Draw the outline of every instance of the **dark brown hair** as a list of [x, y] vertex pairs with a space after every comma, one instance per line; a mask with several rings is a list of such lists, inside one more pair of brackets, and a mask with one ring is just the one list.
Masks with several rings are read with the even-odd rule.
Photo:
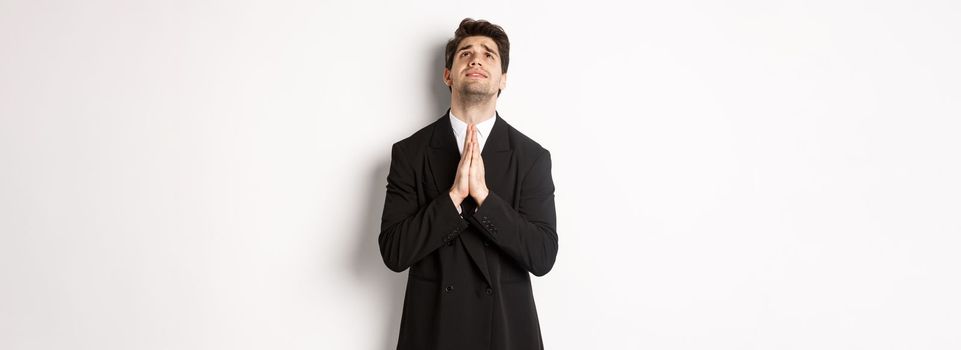
[[485, 20], [474, 20], [470, 18], [464, 18], [455, 32], [455, 37], [448, 41], [445, 52], [445, 68], [449, 69], [453, 66], [454, 54], [458, 46], [464, 38], [471, 36], [483, 36], [488, 37], [494, 41], [497, 46], [498, 53], [501, 59], [501, 67], [502, 73], [506, 73], [508, 69], [510, 44], [506, 33], [502, 27], [491, 23]]

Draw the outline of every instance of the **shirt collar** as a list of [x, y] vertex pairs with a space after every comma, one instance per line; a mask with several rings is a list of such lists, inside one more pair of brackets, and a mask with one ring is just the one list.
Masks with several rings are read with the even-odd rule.
[[[486, 139], [489, 135], [492, 129], [496, 119], [496, 110], [495, 114], [485, 120], [481, 122], [476, 124], [477, 129], [480, 137]], [[466, 130], [468, 126], [468, 124], [459, 119], [450, 111], [449, 115], [451, 122], [452, 128], [456, 135], [466, 134]]]

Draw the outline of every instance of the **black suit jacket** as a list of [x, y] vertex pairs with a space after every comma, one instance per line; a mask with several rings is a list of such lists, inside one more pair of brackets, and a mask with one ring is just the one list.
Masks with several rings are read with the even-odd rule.
[[541, 276], [549, 272], [554, 264], [558, 248], [550, 152], [509, 125], [498, 114], [481, 154], [485, 164], [486, 180], [490, 193], [482, 205], [473, 213], [473, 200], [468, 197], [462, 218], [448, 195], [460, 157], [448, 115], [446, 114], [435, 122], [393, 145], [379, 243], [384, 262], [394, 272], [409, 270], [398, 344], [398, 350], [544, 349], [529, 274]]

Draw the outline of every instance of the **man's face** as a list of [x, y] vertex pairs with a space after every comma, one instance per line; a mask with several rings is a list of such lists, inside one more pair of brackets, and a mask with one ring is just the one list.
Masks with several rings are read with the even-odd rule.
[[487, 36], [471, 36], [463, 39], [455, 51], [451, 69], [444, 70], [444, 81], [451, 87], [453, 92], [465, 97], [479, 98], [494, 95], [506, 87], [506, 74], [502, 74], [501, 67], [501, 59], [495, 42]]

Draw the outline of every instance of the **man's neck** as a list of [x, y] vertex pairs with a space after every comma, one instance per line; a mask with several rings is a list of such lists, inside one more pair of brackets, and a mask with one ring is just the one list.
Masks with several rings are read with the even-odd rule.
[[489, 100], [481, 102], [466, 102], [458, 98], [452, 98], [451, 103], [451, 112], [455, 117], [468, 124], [477, 124], [486, 120], [492, 116], [494, 116], [496, 111], [496, 96]]

